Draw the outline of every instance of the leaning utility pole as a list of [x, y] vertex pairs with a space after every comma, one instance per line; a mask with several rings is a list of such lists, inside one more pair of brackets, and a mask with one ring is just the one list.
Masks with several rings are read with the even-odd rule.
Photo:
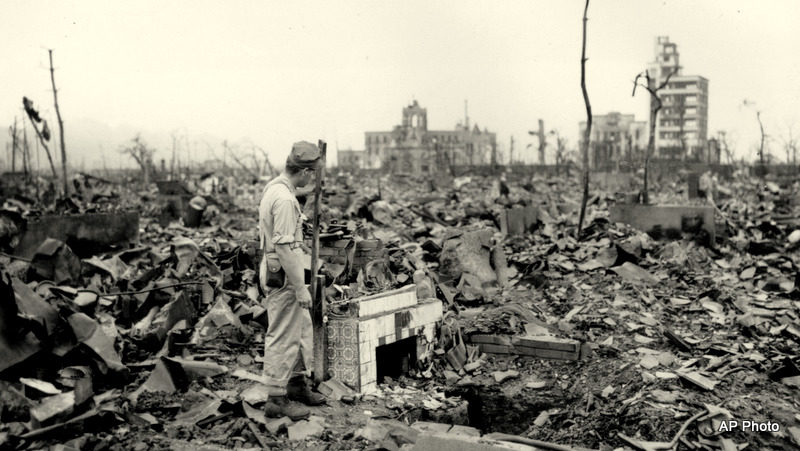
[[68, 192], [67, 167], [67, 163], [64, 139], [63, 122], [60, 113], [57, 97], [57, 91], [54, 79], [54, 73], [52, 53], [52, 49], [48, 49], [49, 55], [51, 81], [54, 99], [54, 105], [58, 121], [62, 163], [62, 170], [64, 181], [64, 195], [67, 196]]
[[513, 134], [510, 138], [510, 142], [509, 159], [509, 165], [512, 165], [513, 163], [514, 143], [514, 139]]
[[585, 216], [589, 193], [589, 156], [588, 158], [592, 123], [592, 112], [585, 81], [586, 49], [586, 40], [587, 16], [589, 4], [589, 0], [586, 0], [583, 21], [582, 53], [581, 60], [581, 87], [587, 115], [587, 126], [584, 135], [582, 154], [583, 170], [583, 192], [576, 239], [580, 237]]

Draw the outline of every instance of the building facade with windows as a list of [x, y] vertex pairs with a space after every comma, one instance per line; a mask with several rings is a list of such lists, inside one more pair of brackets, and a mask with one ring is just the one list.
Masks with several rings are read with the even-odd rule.
[[348, 149], [346, 150], [337, 150], [337, 166], [342, 169], [352, 170], [364, 168], [364, 158], [365, 152], [362, 150], [354, 150]]
[[491, 156], [496, 149], [496, 134], [486, 129], [482, 130], [476, 125], [470, 128], [468, 116], [463, 123], [457, 124], [454, 130], [444, 130], [440, 131], [428, 130], [427, 110], [419, 105], [416, 101], [402, 109], [402, 123], [390, 131], [365, 132], [365, 145], [364, 168], [384, 169], [394, 173], [431, 173], [445, 170], [450, 166], [477, 165], [490, 163]]
[[656, 121], [655, 156], [666, 159], [701, 160], [708, 152], [708, 104], [709, 80], [699, 75], [683, 75], [676, 43], [670, 42], [667, 36], [656, 37], [655, 60], [648, 66], [648, 73], [653, 79], [655, 86], [659, 86], [669, 77], [666, 86], [658, 92], [663, 104]]
[[[622, 114], [618, 112], [610, 112], [606, 115], [592, 115], [592, 127], [590, 139], [590, 167], [595, 170], [619, 170], [621, 165], [636, 166], [642, 159], [647, 146], [648, 132], [646, 121], [636, 121], [634, 114]], [[582, 120], [579, 124], [580, 149], [583, 145], [583, 139], [586, 127], [586, 122]]]

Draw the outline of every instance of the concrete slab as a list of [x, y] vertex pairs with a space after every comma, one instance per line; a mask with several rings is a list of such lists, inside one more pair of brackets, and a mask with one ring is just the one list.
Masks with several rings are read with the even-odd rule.
[[423, 421], [417, 421], [411, 425], [411, 428], [418, 431], [422, 433], [447, 433], [453, 426], [449, 424], [431, 422]]
[[139, 214], [135, 212], [124, 212], [120, 213], [98, 213], [74, 215], [47, 215], [28, 222], [19, 243], [14, 251], [15, 255], [31, 258], [40, 244], [48, 238], [52, 238], [65, 242], [79, 257], [88, 257], [100, 252], [117, 248], [123, 248], [138, 240], [139, 222]]
[[709, 242], [713, 244], [715, 240], [715, 232], [714, 211], [713, 207], [705, 206], [657, 205], [623, 204], [618, 204], [610, 207], [610, 222], [626, 223], [649, 234], [656, 239], [680, 239], [684, 233], [696, 233], [702, 230], [709, 234]]
[[481, 435], [479, 430], [473, 427], [466, 426], [460, 425], [453, 425], [451, 429], [447, 432], [451, 434], [466, 436], [471, 437], [480, 437]]
[[416, 285], [412, 284], [401, 288], [378, 294], [356, 298], [350, 301], [350, 309], [356, 311], [358, 317], [365, 317], [383, 313], [394, 310], [411, 307], [417, 304]]
[[412, 450], [417, 451], [506, 451], [510, 450], [523, 451], [532, 451], [537, 448], [521, 444], [506, 442], [479, 437], [472, 437], [463, 435], [444, 433], [438, 433], [436, 434], [421, 434], [418, 438]]

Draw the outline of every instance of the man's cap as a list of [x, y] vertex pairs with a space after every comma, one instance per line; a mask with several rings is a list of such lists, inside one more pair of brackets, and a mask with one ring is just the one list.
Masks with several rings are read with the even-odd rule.
[[321, 155], [319, 148], [313, 144], [305, 141], [301, 141], [293, 144], [290, 154], [287, 160], [287, 163], [291, 163], [297, 166], [307, 168], [313, 168], [320, 159]]

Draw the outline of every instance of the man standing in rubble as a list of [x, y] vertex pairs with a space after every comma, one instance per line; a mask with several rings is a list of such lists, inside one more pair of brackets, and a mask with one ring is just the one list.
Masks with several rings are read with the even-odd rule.
[[301, 207], [296, 197], [296, 188], [302, 188], [313, 181], [317, 167], [320, 163], [320, 151], [316, 145], [303, 141], [293, 145], [283, 173], [268, 183], [264, 190], [259, 209], [259, 236], [263, 255], [259, 269], [259, 281], [266, 296], [268, 329], [265, 339], [264, 370], [269, 390], [269, 401], [264, 409], [267, 416], [274, 417], [288, 416], [293, 420], [307, 418], [310, 413], [308, 408], [290, 401], [296, 401], [308, 405], [319, 405], [325, 403], [323, 396], [312, 391], [310, 372], [313, 367], [313, 328], [309, 309], [311, 305], [311, 295], [305, 284], [305, 268], [310, 266], [306, 251], [307, 247], [303, 244]]

